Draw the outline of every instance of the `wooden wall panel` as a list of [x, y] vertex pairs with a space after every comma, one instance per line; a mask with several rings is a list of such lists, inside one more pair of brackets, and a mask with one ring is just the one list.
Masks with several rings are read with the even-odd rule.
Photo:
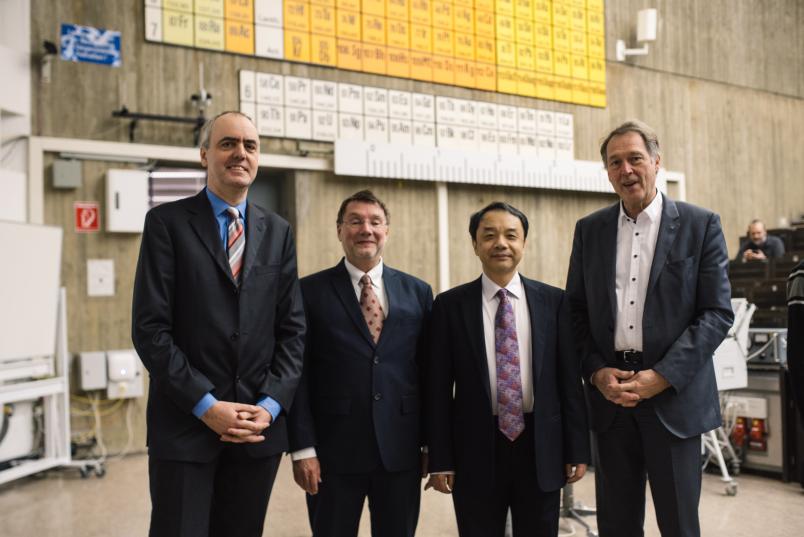
[[450, 284], [454, 286], [477, 278], [482, 271], [480, 262], [474, 253], [468, 228], [470, 215], [494, 201], [504, 201], [519, 209], [528, 217], [529, 231], [520, 271], [523, 275], [563, 288], [565, 284], [575, 223], [577, 219], [599, 208], [614, 202], [614, 195], [594, 194], [580, 195], [557, 191], [514, 188], [494, 188], [464, 185], [451, 185], [449, 189], [450, 265]]
[[373, 191], [386, 205], [390, 214], [389, 235], [383, 257], [387, 264], [427, 281], [435, 290], [437, 286], [437, 219], [435, 185], [428, 182], [374, 180], [363, 178], [342, 177], [320, 172], [295, 172], [295, 214], [300, 276], [304, 276], [335, 265], [343, 256], [343, 250], [337, 237], [336, 224], [337, 214], [341, 201], [359, 190], [367, 188]]
[[[134, 276], [141, 238], [140, 234], [104, 232], [106, 211], [105, 202], [105, 173], [108, 168], [124, 169], [133, 167], [127, 164], [83, 161], [83, 185], [76, 189], [52, 189], [51, 168], [54, 155], [46, 155], [45, 224], [64, 228], [61, 279], [67, 294], [68, 349], [74, 355], [86, 351], [99, 351], [134, 348], [131, 339], [131, 304]], [[115, 272], [115, 295], [110, 297], [87, 297], [87, 263], [88, 259], [113, 259]], [[101, 213], [101, 231], [97, 233], [75, 233], [74, 228], [75, 217], [72, 204], [77, 201], [99, 201]], [[103, 417], [103, 435], [110, 450], [116, 452], [122, 450], [127, 441], [125, 413], [127, 408], [123, 405], [118, 411]], [[144, 413], [146, 397], [132, 401], [132, 425], [134, 436], [134, 451], [145, 450], [145, 434]], [[72, 428], [79, 433], [93, 428], [93, 417], [86, 415], [79, 415], [72, 418]], [[78, 388], [77, 377], [74, 369], [71, 391], [81, 396], [86, 396]], [[90, 407], [75, 401], [75, 407], [85, 411]]]

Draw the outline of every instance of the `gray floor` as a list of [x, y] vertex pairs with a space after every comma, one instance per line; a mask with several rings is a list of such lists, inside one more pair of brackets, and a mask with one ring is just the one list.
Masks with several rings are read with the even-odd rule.
[[[26, 537], [44, 535], [50, 537], [147, 536], [149, 509], [146, 456], [139, 455], [108, 463], [106, 477], [81, 479], [75, 471], [54, 471], [41, 478], [28, 478], [0, 488], [0, 533], [4, 537]], [[801, 537], [804, 533], [804, 492], [798, 484], [785, 484], [778, 480], [744, 474], [738, 477], [739, 491], [735, 497], [727, 497], [718, 476], [705, 474], [701, 505], [703, 536], [745, 537]], [[287, 457], [281, 466], [272, 497], [264, 536], [276, 537], [309, 537], [303, 495], [293, 482]], [[450, 498], [428, 490], [423, 496], [418, 537], [457, 536]], [[575, 487], [576, 500], [594, 503], [593, 476], [589, 475]], [[659, 537], [650, 505], [645, 536]], [[360, 537], [370, 536], [367, 515], [361, 521]], [[583, 537], [585, 533], [577, 526], [574, 534]]]

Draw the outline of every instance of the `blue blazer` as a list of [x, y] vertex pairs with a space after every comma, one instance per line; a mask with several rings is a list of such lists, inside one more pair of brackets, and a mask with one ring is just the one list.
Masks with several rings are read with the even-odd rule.
[[308, 324], [303, 375], [288, 421], [291, 452], [314, 445], [324, 472], [345, 473], [367, 472], [376, 469], [380, 463], [388, 471], [396, 472], [417, 467], [420, 459], [420, 448], [425, 443], [421, 433], [420, 412], [422, 405], [420, 385], [425, 346], [425, 329], [432, 303], [432, 289], [425, 282], [387, 266], [383, 267], [383, 281], [388, 300], [388, 312], [379, 341], [375, 345], [362, 315], [353, 286], [343, 260], [337, 266], [301, 279], [301, 286], [306, 317]]
[[[677, 436], [687, 438], [718, 427], [722, 423], [712, 356], [733, 323], [728, 274], [728, 255], [718, 215], [690, 204], [674, 201], [664, 196], [662, 217], [650, 274], [643, 316], [643, 360], [645, 368], [653, 368], [672, 385], [654, 398], [657, 415], [668, 430]], [[577, 221], [567, 284], [576, 342], [579, 346], [585, 380], [601, 367], [614, 365], [614, 328], [616, 317], [616, 243], [620, 202]], [[586, 383], [590, 399], [593, 430], [605, 431], [613, 420], [617, 406], [606, 400], [598, 390]]]
[[[429, 470], [433, 472], [454, 471], [467, 488], [490, 490], [494, 482], [495, 440], [497, 427], [492, 410], [482, 314], [482, 284], [479, 278], [438, 295], [433, 306], [427, 381], [428, 393], [427, 427], [429, 444]], [[531, 321], [534, 400], [533, 420], [537, 477], [541, 491], [555, 491], [566, 483], [564, 464], [588, 463], [590, 457], [588, 428], [578, 360], [572, 341], [569, 313], [563, 291], [540, 282], [522, 277]]]

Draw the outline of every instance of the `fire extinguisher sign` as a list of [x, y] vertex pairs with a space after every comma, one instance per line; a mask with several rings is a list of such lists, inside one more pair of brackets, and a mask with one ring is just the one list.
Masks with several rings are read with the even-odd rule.
[[99, 231], [100, 211], [98, 202], [74, 202], [75, 224], [75, 232], [80, 233], [94, 233]]

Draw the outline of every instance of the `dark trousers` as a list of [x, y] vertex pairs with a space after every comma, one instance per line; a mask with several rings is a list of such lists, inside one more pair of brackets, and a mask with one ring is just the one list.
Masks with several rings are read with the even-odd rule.
[[595, 473], [598, 529], [600, 537], [643, 537], [646, 480], [650, 485], [659, 528], [663, 537], [700, 537], [698, 513], [701, 484], [701, 436], [684, 439], [675, 436], [666, 429], [655, 413], [652, 402], [648, 399], [632, 409], [618, 408], [616, 417], [608, 430], [597, 433], [598, 463]]
[[453, 499], [460, 537], [503, 537], [509, 507], [512, 513], [513, 537], [555, 537], [558, 533], [558, 524], [560, 504], [560, 490], [544, 492], [539, 489], [535, 461], [533, 418], [526, 415], [526, 428], [516, 440], [511, 442], [500, 432], [496, 430], [493, 488], [489, 490], [474, 490], [461, 485], [460, 471], [456, 472]]
[[372, 537], [414, 537], [419, 515], [421, 487], [421, 471], [417, 468], [400, 472], [388, 472], [380, 468], [372, 472], [355, 474], [340, 474], [323, 472], [318, 494], [313, 496], [307, 495], [308, 511], [314, 537], [357, 537], [360, 519], [366, 498], [368, 497]]
[[243, 446], [233, 444], [226, 447], [216, 459], [207, 463], [182, 462], [149, 458], [149, 472], [152, 509], [149, 537], [261, 537], [269, 498], [282, 454], [264, 458], [251, 458]]

